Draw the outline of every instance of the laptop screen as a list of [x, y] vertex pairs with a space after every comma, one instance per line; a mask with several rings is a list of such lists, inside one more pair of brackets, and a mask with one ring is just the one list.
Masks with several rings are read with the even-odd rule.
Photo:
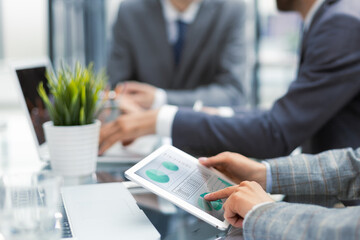
[[42, 126], [43, 123], [50, 120], [50, 118], [42, 100], [37, 92], [37, 88], [40, 82], [44, 82], [44, 87], [47, 93], [50, 93], [47, 84], [47, 80], [45, 76], [46, 70], [46, 66], [38, 66], [40, 67], [35, 67], [20, 69], [16, 69], [16, 74], [18, 78], [22, 92], [24, 98], [26, 103], [27, 109], [31, 118], [39, 145], [44, 144], [45, 140], [44, 132]]

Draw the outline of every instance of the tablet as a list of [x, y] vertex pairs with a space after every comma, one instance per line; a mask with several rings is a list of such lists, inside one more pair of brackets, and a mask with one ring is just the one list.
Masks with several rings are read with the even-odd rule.
[[226, 230], [230, 224], [224, 218], [223, 204], [225, 200], [207, 201], [203, 198], [206, 194], [212, 192], [231, 186], [235, 184], [219, 172], [212, 168], [207, 168], [200, 164], [197, 159], [178, 149], [172, 146], [164, 145], [125, 172], [125, 176], [129, 179], [141, 185], [150, 191], [164, 198], [197, 217], [221, 230]]

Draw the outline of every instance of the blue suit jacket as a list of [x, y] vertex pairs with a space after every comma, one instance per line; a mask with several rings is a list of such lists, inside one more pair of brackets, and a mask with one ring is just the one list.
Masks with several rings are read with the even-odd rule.
[[269, 111], [258, 113], [253, 112], [231, 118], [224, 118], [193, 112], [189, 110], [180, 110], [175, 117], [172, 132], [173, 144], [186, 151], [200, 155], [210, 155], [225, 151], [238, 152], [250, 157], [265, 158], [287, 155], [298, 146], [303, 145], [303, 152], [310, 153], [316, 153], [330, 149], [360, 146], [360, 0], [327, 0], [317, 12], [309, 29], [303, 36], [303, 40], [299, 70], [297, 79], [291, 84], [287, 92], [282, 98], [278, 99]]

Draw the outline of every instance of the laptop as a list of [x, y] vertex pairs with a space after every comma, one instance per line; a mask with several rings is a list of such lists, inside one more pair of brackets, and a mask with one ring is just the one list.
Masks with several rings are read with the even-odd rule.
[[[44, 161], [49, 161], [50, 157], [48, 148], [45, 139], [44, 131], [42, 126], [45, 122], [51, 120], [44, 104], [37, 91], [37, 87], [41, 81], [42, 82], [47, 93], [49, 92], [45, 75], [47, 69], [52, 70], [51, 62], [47, 59], [38, 59], [40, 60], [23, 61], [13, 62], [12, 67], [17, 84], [18, 90], [22, 105], [26, 113], [26, 116], [29, 123], [34, 140], [40, 159]], [[98, 157], [98, 162], [114, 163], [118, 162], [125, 163], [135, 163], [142, 159], [151, 152], [160, 144], [161, 144], [159, 138], [155, 136], [146, 136], [136, 140], [130, 147], [124, 147], [119, 143], [115, 144], [104, 154]]]
[[[64, 209], [67, 214], [68, 224], [65, 223], [65, 228], [63, 228], [63, 239], [90, 240], [95, 240], [104, 239], [108, 240], [129, 239], [160, 239], [160, 235], [154, 226], [153, 226], [144, 213], [137, 205], [135, 200], [123, 183], [105, 183], [99, 184], [76, 186], [62, 188], [62, 196], [64, 205]], [[71, 236], [67, 235], [70, 232], [66, 229], [71, 229]]]

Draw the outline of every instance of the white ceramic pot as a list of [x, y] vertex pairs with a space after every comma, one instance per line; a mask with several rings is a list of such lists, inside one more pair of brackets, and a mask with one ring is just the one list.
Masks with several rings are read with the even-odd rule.
[[93, 124], [74, 126], [54, 126], [52, 121], [43, 124], [46, 140], [50, 154], [50, 161], [52, 169], [55, 173], [65, 176], [81, 176], [90, 174], [95, 172], [98, 153], [99, 137], [100, 127], [101, 123], [97, 119]]

